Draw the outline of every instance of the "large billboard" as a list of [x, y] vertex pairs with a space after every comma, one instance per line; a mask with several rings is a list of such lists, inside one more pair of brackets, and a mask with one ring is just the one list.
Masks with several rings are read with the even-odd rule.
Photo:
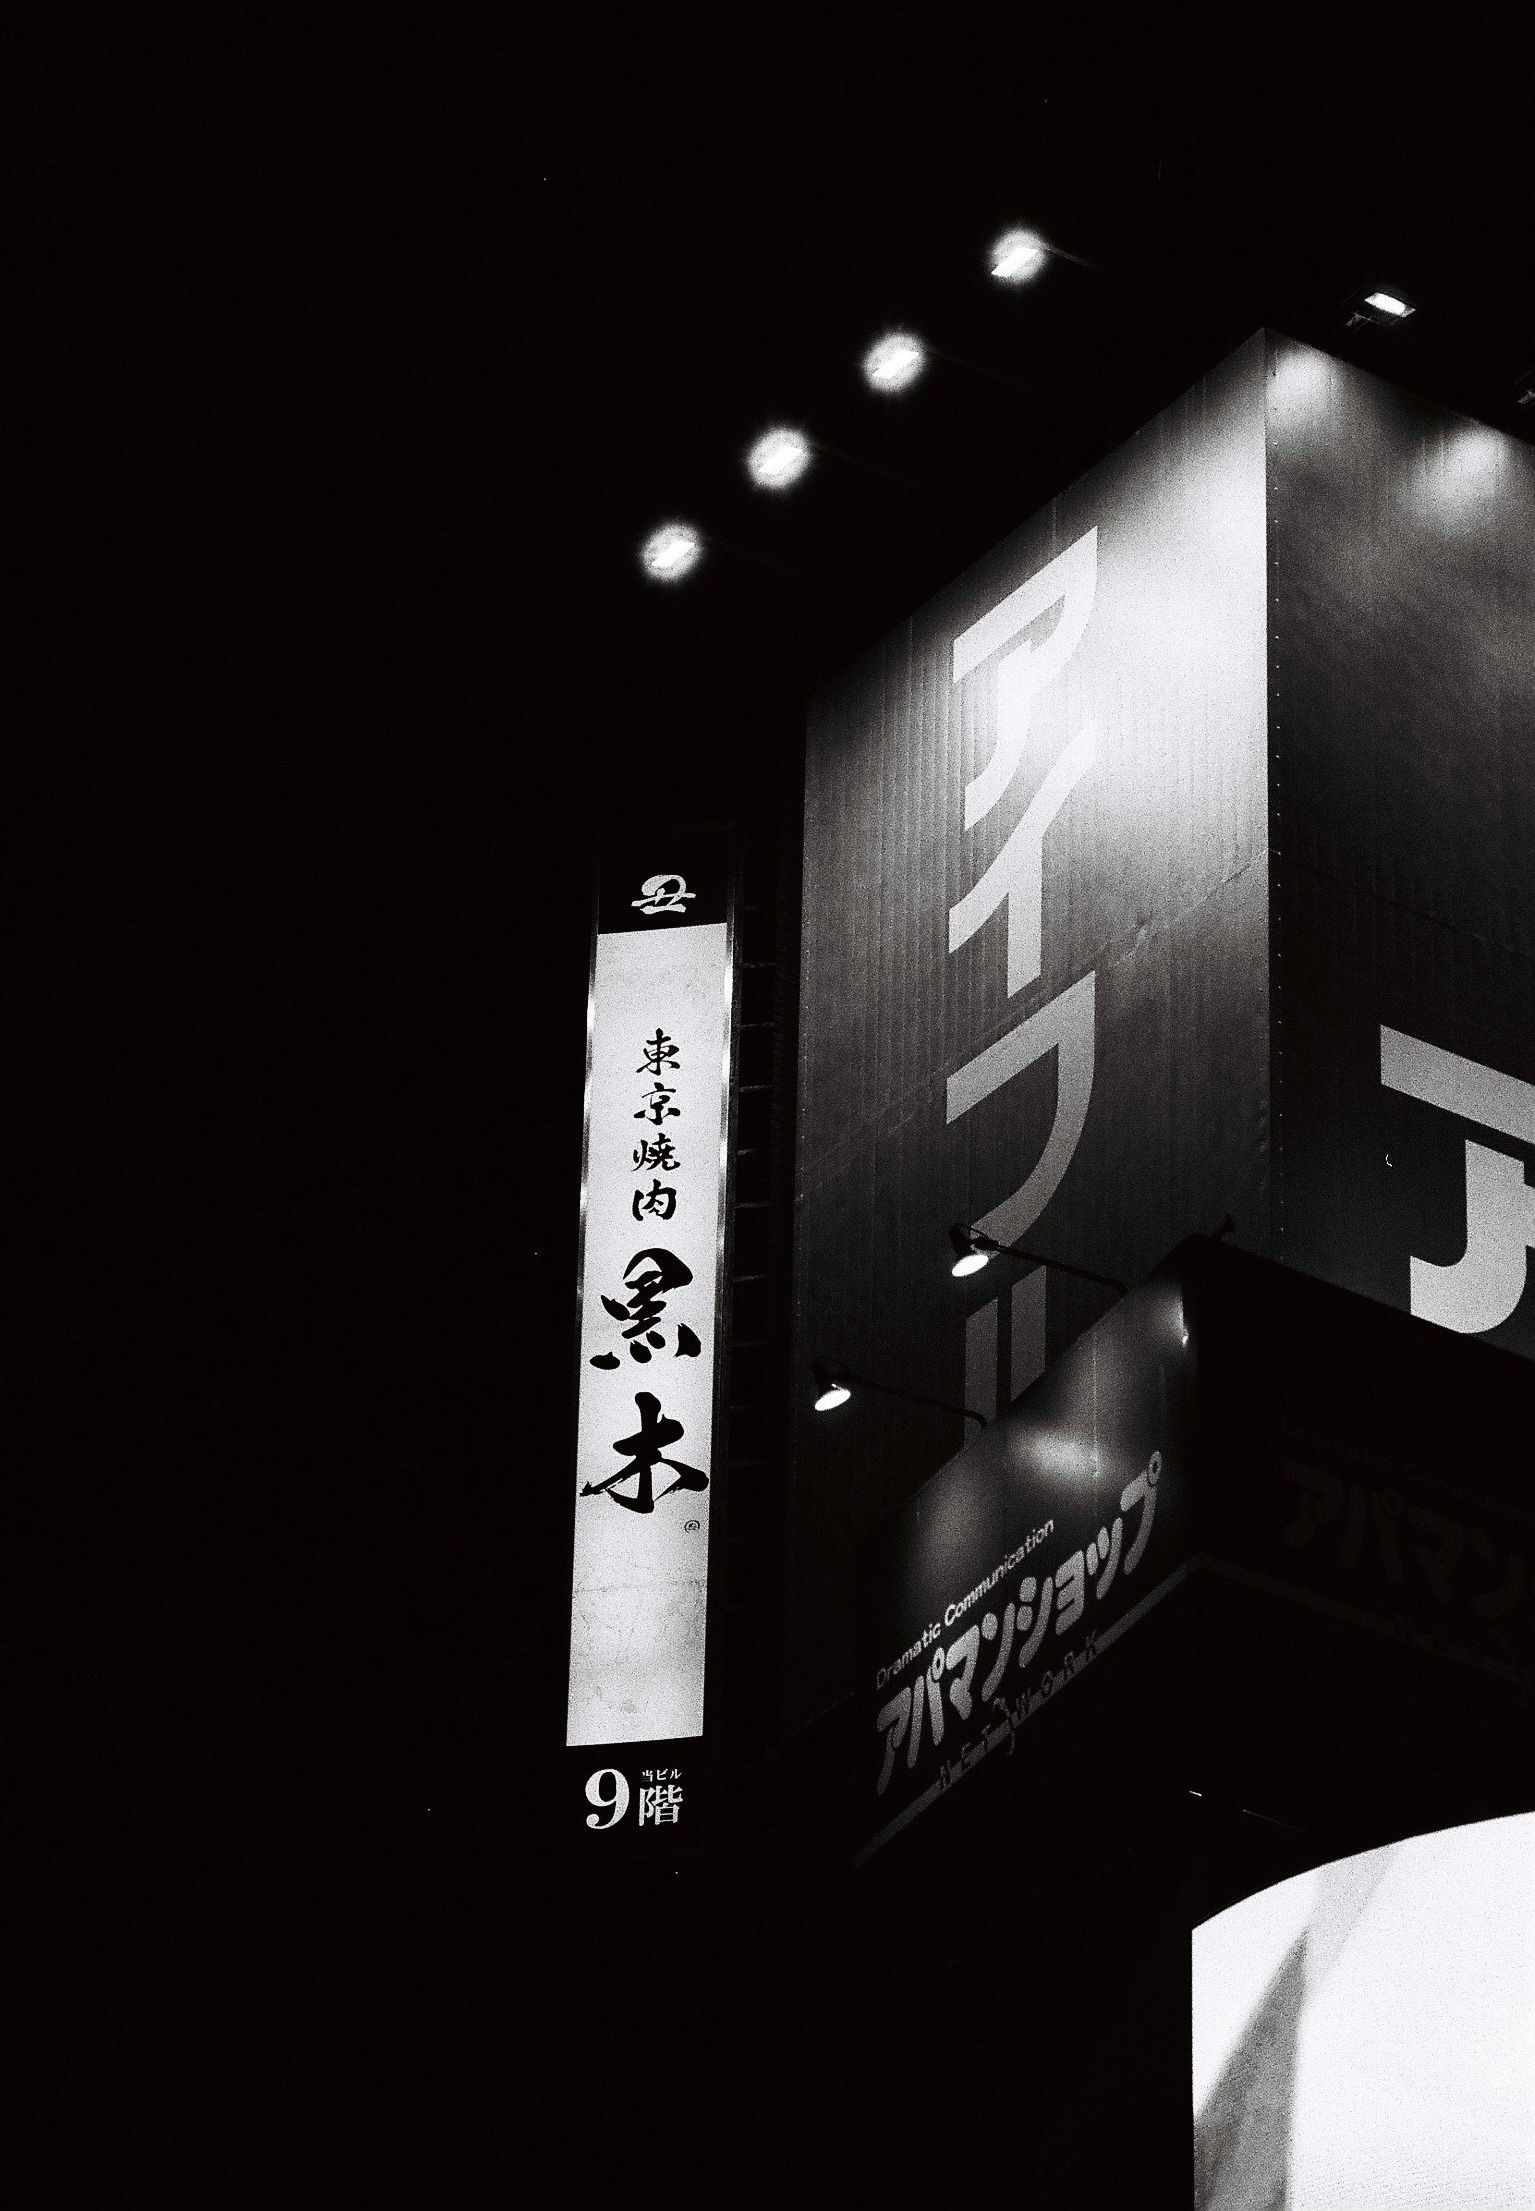
[[1026, 1724], [1055, 1701], [1180, 1583], [1186, 1570], [1185, 1494], [1188, 1480], [1189, 1342], [1177, 1277], [1164, 1274], [1139, 1287], [1070, 1349], [1018, 1407], [990, 1425], [870, 1540], [856, 1584], [861, 1655], [860, 1863], [995, 1754], [1009, 1755]]
[[[1104, 1310], [1109, 1293], [1060, 1269], [996, 1265], [960, 1285], [949, 1276], [946, 1229], [963, 1222], [1057, 1260], [1134, 1282], [1183, 1236], [1234, 1217], [1238, 1243], [1497, 1345], [1535, 1355], [1527, 1257], [1535, 1227], [1535, 454], [1291, 342], [1260, 333], [823, 692], [810, 715], [806, 795], [796, 1259], [798, 1379], [817, 1355], [994, 1415]], [[871, 1403], [835, 1434], [807, 1413], [796, 1439], [788, 1685], [790, 1717], [808, 1718], [834, 1694], [838, 1598], [858, 1543], [960, 1444], [959, 1417]]]
[[[982, 1768], [967, 1818], [985, 1821], [1046, 1736], [1087, 1744], [1096, 1726], [1132, 1730], [1164, 1784], [1181, 1776], [1198, 1799], [1261, 1811], [1295, 1833], [1389, 1832], [1535, 1804], [1529, 1704], [1535, 1677], [1535, 1366], [1213, 1239], [1191, 1238], [1053, 1361], [1045, 1375], [932, 1476], [866, 1541], [843, 1601], [856, 1626], [854, 1690], [844, 1734], [852, 1850], [864, 1859]], [[1134, 1658], [1102, 1662], [1133, 1630]], [[1100, 1748], [1073, 1751], [1078, 1775], [1103, 1755]], [[853, 1400], [823, 1418], [851, 1426]]]
[[1535, 1357], [1535, 988], [1535, 448], [1398, 391], [1310, 349], [1274, 342], [1268, 366], [1272, 808], [1276, 854], [1273, 929], [1275, 1256], [1492, 1344]]

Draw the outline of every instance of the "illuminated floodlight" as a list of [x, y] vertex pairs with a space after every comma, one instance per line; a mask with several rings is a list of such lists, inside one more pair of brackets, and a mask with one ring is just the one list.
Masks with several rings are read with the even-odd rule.
[[1007, 233], [995, 243], [991, 252], [991, 274], [997, 281], [1013, 284], [1023, 283], [1038, 273], [1047, 259], [1047, 249], [1037, 235], [1025, 230], [1015, 230]]
[[839, 1378], [837, 1371], [826, 1361], [815, 1359], [812, 1365], [819, 1393], [814, 1401], [813, 1409], [820, 1412], [832, 1410], [849, 1401], [851, 1392]]
[[989, 1263], [991, 1253], [973, 1229], [964, 1225], [956, 1225], [949, 1230], [949, 1238], [955, 1255], [950, 1273], [958, 1279], [979, 1271]]
[[1383, 328], [1398, 326], [1415, 312], [1413, 304], [1398, 294], [1384, 289], [1377, 289], [1354, 296], [1350, 304], [1348, 327], [1366, 323]]
[[746, 457], [746, 467], [753, 482], [760, 488], [771, 490], [788, 489], [804, 475], [812, 458], [810, 443], [802, 432], [791, 428], [775, 428], [767, 432], [752, 445]]
[[894, 393], [907, 389], [918, 377], [926, 366], [927, 353], [920, 340], [908, 332], [896, 331], [887, 334], [873, 344], [863, 358], [862, 372], [869, 385], [879, 392]]
[[674, 582], [687, 575], [697, 564], [701, 556], [702, 545], [699, 533], [689, 524], [677, 522], [664, 525], [654, 531], [641, 548], [641, 562], [647, 574], [657, 581]]

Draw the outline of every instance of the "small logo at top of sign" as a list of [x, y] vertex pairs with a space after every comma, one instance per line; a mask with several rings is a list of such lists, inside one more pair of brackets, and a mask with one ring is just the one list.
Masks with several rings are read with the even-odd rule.
[[695, 898], [697, 894], [689, 890], [683, 877], [673, 874], [656, 874], [645, 880], [641, 887], [642, 896], [630, 902], [634, 908], [647, 915], [656, 915], [664, 913], [685, 913], [687, 903]]

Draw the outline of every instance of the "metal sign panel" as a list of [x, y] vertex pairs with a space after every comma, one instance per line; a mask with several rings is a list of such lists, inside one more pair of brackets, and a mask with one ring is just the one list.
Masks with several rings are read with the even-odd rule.
[[[724, 855], [718, 842], [658, 835], [650, 846], [605, 857], [591, 972], [580, 1295], [581, 1309], [567, 1745], [687, 1743], [703, 1734], [709, 1546], [716, 1443], [730, 1089], [732, 954]], [[600, 1832], [619, 1824], [634, 1793], [636, 1823], [673, 1824], [680, 1810], [680, 1774], [656, 1754], [635, 1790], [625, 1767], [596, 1768], [587, 1824]]]
[[1535, 778], [1535, 449], [1288, 340], [1272, 340], [1269, 378], [1272, 806], [1278, 857], [1273, 923], [1275, 1256], [1453, 1330], [1535, 1358]]
[[[993, 1414], [1105, 1308], [1106, 1294], [1054, 1270], [1022, 1277], [1000, 1264], [962, 1284], [950, 1279], [946, 1228], [958, 1221], [1133, 1281], [1192, 1227], [1212, 1229], [1228, 1209], [1260, 1245], [1268, 1230], [1264, 353], [1260, 337], [1065, 493], [817, 700], [808, 744], [796, 1277], [800, 1369], [816, 1353]], [[796, 1452], [789, 1701], [797, 1717], [824, 1702], [851, 1548], [961, 1441], [957, 1419], [893, 1411], [874, 1402], [835, 1436], [802, 1414]]]
[[861, 1859], [888, 1841], [993, 1754], [1011, 1752], [1020, 1731], [1179, 1584], [1185, 1571], [1189, 1342], [1178, 1281], [1163, 1275], [1138, 1288], [1071, 1348], [1024, 1399], [928, 1481], [869, 1544], [862, 1563], [860, 1621], [864, 1753]]
[[807, 770], [796, 1306], [801, 1401], [794, 1473], [788, 1704], [794, 1720], [824, 1708], [844, 1565], [853, 1548], [961, 1440], [957, 1416], [898, 1414], [878, 1402], [835, 1439], [808, 1413], [808, 1363], [816, 1354], [989, 1413], [1008, 1403], [1103, 1310], [1103, 1294], [1055, 1267], [999, 1283], [1003, 1268], [953, 1283], [944, 1231], [962, 1222], [1060, 1261], [1135, 1281], [1181, 1238], [1234, 1216], [1239, 1244], [1463, 1334], [1535, 1357], [1535, 452], [1287, 339], [1259, 334], [825, 691], [811, 714]]

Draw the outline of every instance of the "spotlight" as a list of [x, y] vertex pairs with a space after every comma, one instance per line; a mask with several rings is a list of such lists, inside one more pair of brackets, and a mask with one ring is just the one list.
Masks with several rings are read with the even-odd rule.
[[1382, 289], [1376, 289], [1353, 297], [1349, 303], [1348, 327], [1354, 327], [1362, 323], [1383, 327], [1395, 327], [1415, 312], [1414, 305], [1399, 295]]
[[1535, 368], [1531, 368], [1516, 380], [1516, 390], [1515, 404], [1522, 408], [1535, 408]]
[[819, 1393], [815, 1399], [813, 1409], [819, 1412], [829, 1411], [847, 1402], [851, 1395], [850, 1390], [836, 1377], [837, 1371], [827, 1362], [817, 1358], [812, 1364]]
[[991, 276], [998, 281], [1011, 284], [1023, 283], [1038, 273], [1047, 258], [1047, 250], [1043, 243], [1034, 233], [1024, 230], [1015, 230], [1007, 233], [997, 241], [991, 250]]
[[862, 369], [865, 379], [874, 390], [891, 393], [907, 389], [922, 372], [926, 364], [926, 350], [919, 339], [907, 332], [896, 331], [887, 334], [871, 346], [863, 358]]
[[808, 468], [812, 456], [809, 441], [800, 431], [790, 428], [777, 428], [767, 432], [752, 445], [746, 457], [746, 467], [753, 482], [760, 488], [772, 490], [786, 489], [800, 479]]
[[950, 1272], [958, 1279], [977, 1272], [989, 1263], [991, 1252], [984, 1247], [976, 1232], [967, 1226], [957, 1224], [949, 1230], [949, 1238], [956, 1256]]
[[655, 580], [669, 582], [680, 580], [697, 565], [702, 549], [699, 533], [689, 524], [679, 522], [661, 526], [644, 542], [640, 556], [645, 572]]

